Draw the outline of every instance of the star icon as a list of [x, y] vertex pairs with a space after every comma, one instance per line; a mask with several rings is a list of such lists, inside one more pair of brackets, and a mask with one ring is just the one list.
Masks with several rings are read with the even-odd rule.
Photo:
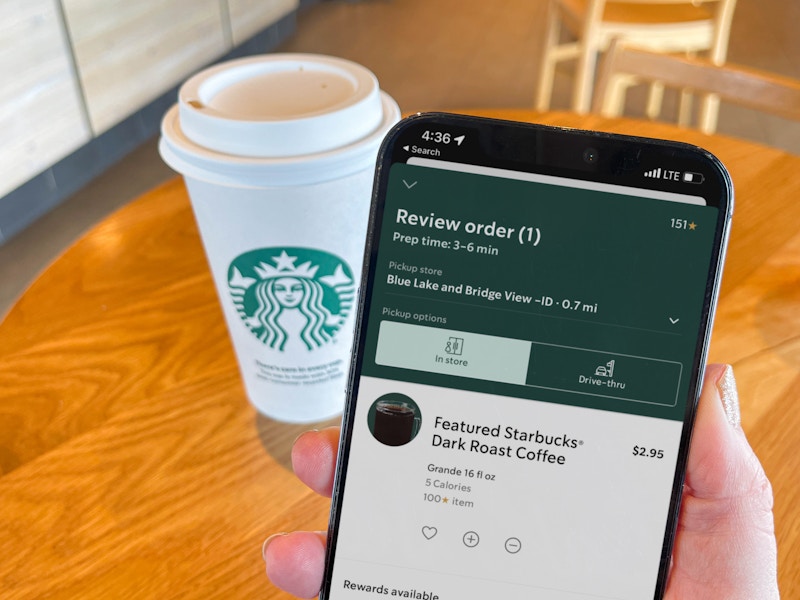
[[258, 280], [248, 277], [244, 277], [238, 269], [234, 267], [233, 272], [229, 281], [229, 285], [234, 288], [247, 289]]
[[297, 257], [289, 257], [285, 250], [282, 250], [281, 254], [277, 257], [273, 256], [272, 260], [276, 263], [278, 271], [285, 270], [292, 270], [294, 267], [294, 263], [297, 259]]
[[322, 277], [320, 277], [320, 281], [331, 287], [335, 287], [339, 285], [352, 283], [352, 281], [344, 272], [341, 264], [338, 264], [333, 274]]
[[443, 503], [448, 503], [449, 499], [446, 497], [445, 497], [442, 499]]
[[688, 225], [688, 226], [690, 230], [694, 230], [697, 228], [697, 224], [694, 222], [690, 222]]

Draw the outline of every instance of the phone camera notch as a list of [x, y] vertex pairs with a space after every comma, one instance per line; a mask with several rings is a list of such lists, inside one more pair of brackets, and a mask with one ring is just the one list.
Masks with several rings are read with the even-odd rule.
[[593, 165], [597, 163], [599, 158], [599, 153], [596, 148], [588, 147], [583, 152], [583, 160], [586, 164]]

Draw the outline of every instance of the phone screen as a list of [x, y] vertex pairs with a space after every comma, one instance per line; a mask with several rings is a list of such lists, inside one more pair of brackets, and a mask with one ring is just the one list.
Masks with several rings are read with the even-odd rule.
[[379, 163], [359, 327], [334, 495], [326, 577], [321, 597], [335, 600], [392, 597], [429, 600], [482, 599], [639, 599], [659, 597], [665, 584], [689, 438], [731, 209], [730, 182], [722, 166], [705, 152], [678, 144], [439, 115], [424, 115], [406, 120], [386, 140]]

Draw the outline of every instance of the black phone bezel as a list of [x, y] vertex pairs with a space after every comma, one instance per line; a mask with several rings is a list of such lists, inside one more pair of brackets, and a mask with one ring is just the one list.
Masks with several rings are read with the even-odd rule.
[[[708, 349], [715, 306], [721, 284], [722, 270], [733, 211], [734, 193], [730, 176], [719, 159], [703, 148], [681, 142], [437, 112], [415, 114], [400, 121], [387, 133], [379, 150], [376, 166], [358, 305], [353, 348], [331, 505], [324, 574], [319, 599], [324, 600], [329, 597], [352, 432], [359, 381], [363, 364], [366, 330], [365, 315], [369, 315], [386, 190], [391, 166], [416, 155], [402, 147], [417, 144], [424, 148], [436, 147], [435, 143], [424, 143], [419, 132], [436, 131], [450, 133], [450, 139], [464, 134], [466, 147], [439, 147], [437, 159], [630, 187], [702, 196], [708, 205], [719, 209], [701, 319], [683, 425], [654, 599], [662, 598], [666, 587], [684, 482], [687, 457]], [[704, 173], [702, 185], [642, 176], [646, 172], [666, 164], [676, 172], [690, 171]], [[590, 149], [596, 153], [596, 160], [587, 160], [586, 153]]]

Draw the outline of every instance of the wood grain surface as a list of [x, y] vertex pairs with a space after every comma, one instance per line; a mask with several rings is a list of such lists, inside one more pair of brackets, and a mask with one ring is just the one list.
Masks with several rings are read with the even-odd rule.
[[[305, 489], [292, 475], [289, 465], [290, 442], [306, 427], [278, 424], [256, 414], [246, 400], [182, 181], [176, 178], [114, 214], [81, 239], [40, 276], [0, 324], [0, 596], [4, 599], [73, 598], [288, 598], [266, 581], [259, 547], [274, 531], [326, 528], [328, 502]], [[800, 414], [795, 410], [800, 386], [800, 177], [800, 158], [750, 143], [647, 123], [558, 114], [539, 115], [526, 111], [480, 111], [494, 116], [684, 140], [707, 147], [728, 165], [736, 184], [737, 198], [733, 232], [710, 358], [734, 364], [741, 393], [744, 428], [767, 470], [775, 489], [781, 589], [785, 598], [800, 596], [800, 477]]]

